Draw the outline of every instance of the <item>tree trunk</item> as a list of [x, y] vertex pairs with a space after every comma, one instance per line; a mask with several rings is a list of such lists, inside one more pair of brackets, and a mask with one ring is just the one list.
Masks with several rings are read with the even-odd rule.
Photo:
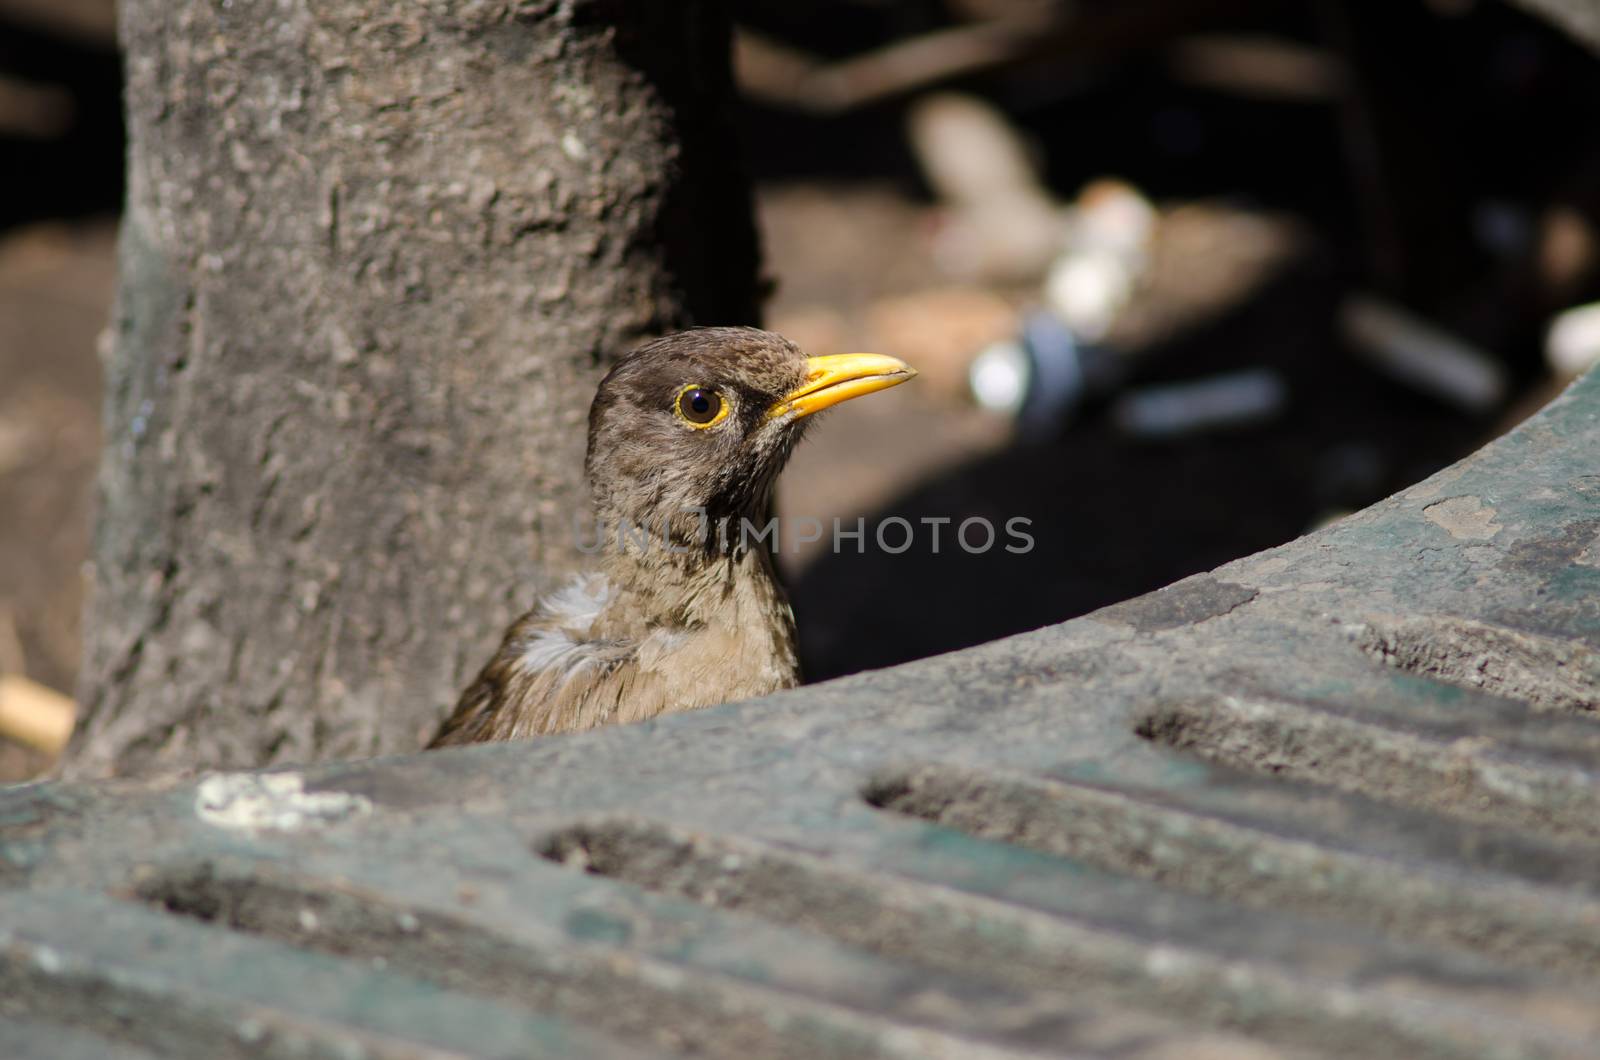
[[570, 516], [586, 507], [580, 472], [588, 402], [607, 364], [643, 337], [693, 323], [750, 323], [757, 317], [757, 255], [746, 180], [730, 141], [727, 19], [715, 0], [438, 0], [398, 6], [381, 0], [123, 0], [131, 177], [121, 245], [121, 284], [107, 371], [106, 439], [79, 729], [66, 772], [81, 776], [235, 767], [416, 749], [510, 620], [542, 586], [577, 565]]

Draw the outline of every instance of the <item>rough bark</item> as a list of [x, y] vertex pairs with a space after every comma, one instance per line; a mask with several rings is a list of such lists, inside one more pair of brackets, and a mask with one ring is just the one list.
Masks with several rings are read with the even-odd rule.
[[76, 776], [242, 766], [414, 749], [537, 587], [576, 565], [570, 513], [582, 509], [581, 460], [588, 399], [608, 362], [644, 336], [692, 323], [751, 323], [756, 315], [756, 249], [747, 186], [730, 144], [726, 17], [714, 0], [430, 0], [398, 6], [378, 0], [285, 0], [281, 3], [127, 0], [122, 12], [131, 149], [118, 304], [107, 366], [107, 430], [81, 701], [85, 712], [66, 770]]

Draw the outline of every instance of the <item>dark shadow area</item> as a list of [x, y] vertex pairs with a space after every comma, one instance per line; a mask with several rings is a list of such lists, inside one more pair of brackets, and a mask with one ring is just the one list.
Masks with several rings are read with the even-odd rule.
[[[791, 588], [808, 680], [817, 680], [951, 650], [1071, 618], [1293, 538], [1327, 514], [1360, 508], [1441, 468], [1487, 439], [1489, 425], [1399, 387], [1343, 351], [1333, 330], [1333, 310], [1344, 280], [1328, 266], [1308, 263], [1276, 282], [1238, 312], [1163, 346], [1142, 361], [1138, 382], [1157, 382], [1261, 365], [1281, 370], [1293, 395], [1280, 420], [1254, 428], [1158, 443], [1126, 439], [1111, 426], [1105, 407], [1089, 409], [1052, 440], [1011, 449], [941, 475], [869, 515], [866, 548], [821, 555]], [[912, 549], [895, 555], [881, 549], [869, 529], [896, 515], [920, 527], [923, 518], [985, 518], [997, 531], [995, 547], [967, 553], [946, 525], [936, 554], [927, 528], [919, 528]], [[1007, 520], [1029, 519], [1030, 551], [1010, 553]], [[899, 548], [903, 531], [885, 529], [887, 547]], [[968, 544], [980, 547], [985, 532], [975, 524]]]
[[31, 221], [101, 215], [121, 209], [124, 183], [124, 142], [119, 55], [109, 41], [91, 42], [15, 23], [0, 15], [0, 79], [4, 80], [12, 121], [0, 125], [0, 231]]
[[[1298, 536], [1332, 516], [1368, 505], [1465, 455], [1555, 393], [1543, 361], [1544, 335], [1553, 312], [1597, 296], [1595, 261], [1557, 278], [1550, 267], [1551, 229], [1564, 214], [1600, 231], [1600, 62], [1558, 30], [1506, 4], [1376, 6], [1311, 3], [1144, 6], [1096, 50], [1068, 40], [994, 69], [943, 84], [991, 101], [1030, 139], [1050, 191], [1066, 201], [1088, 180], [1112, 172], [1161, 203], [1215, 199], [1292, 216], [1312, 233], [1313, 252], [1229, 314], [1137, 354], [1124, 388], [1253, 368], [1274, 369], [1288, 385], [1289, 403], [1270, 423], [1152, 443], [1119, 433], [1104, 403], [1082, 408], [1049, 439], [965, 462], [878, 504], [866, 526], [897, 516], [919, 526], [912, 549], [892, 555], [873, 542], [817, 557], [791, 585], [808, 680], [897, 663], [1062, 621]], [[745, 128], [755, 173], [769, 182], [880, 180], [927, 198], [904, 134], [907, 98], [895, 98], [826, 118], [758, 103], [747, 108]], [[1470, 414], [1398, 382], [1358, 354], [1339, 330], [1339, 305], [1352, 294], [1377, 294], [1488, 353], [1507, 370], [1505, 398], [1490, 411]], [[1283, 40], [1312, 51], [1344, 72], [1340, 88], [1321, 101], [1221, 89], [1196, 73], [1189, 44], [1218, 38]], [[963, 551], [946, 525], [937, 554], [922, 519], [977, 517], [1000, 530], [1000, 543], [979, 555]], [[1032, 551], [1007, 553], [1003, 525], [1014, 517], [1031, 520]], [[1112, 5], [1081, 5], [1087, 39]]]

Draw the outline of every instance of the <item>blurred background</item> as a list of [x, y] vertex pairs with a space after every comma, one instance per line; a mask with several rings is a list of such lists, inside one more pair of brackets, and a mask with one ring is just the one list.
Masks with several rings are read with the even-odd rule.
[[[842, 409], [800, 451], [780, 487], [783, 514], [866, 524], [864, 549], [782, 543], [809, 677], [816, 679], [899, 662], [1063, 620], [1300, 535], [1438, 470], [1535, 411], [1600, 353], [1600, 60], [1550, 22], [1492, 0], [1400, 0], [1378, 3], [1079, 0], [733, 0], [746, 163], [755, 179], [771, 289], [766, 322], [815, 354], [865, 348], [904, 357], [923, 371], [918, 383]], [[123, 147], [113, 4], [108, 0], [0, 0], [0, 699], [48, 709], [73, 689], [99, 432], [98, 338], [111, 304]], [[1028, 519], [1033, 550], [964, 552], [953, 523]], [[48, 752], [0, 740], [0, 782], [47, 767]], [[873, 528], [894, 515], [919, 526], [909, 551], [884, 551]], [[935, 554], [927, 518], [949, 518]]]

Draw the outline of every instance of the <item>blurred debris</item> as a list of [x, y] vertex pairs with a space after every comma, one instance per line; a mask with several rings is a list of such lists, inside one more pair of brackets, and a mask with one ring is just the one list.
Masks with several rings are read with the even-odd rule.
[[1277, 37], [1228, 35], [1198, 35], [1175, 41], [1170, 50], [1170, 65], [1176, 77], [1199, 87], [1267, 100], [1323, 103], [1332, 102], [1348, 90], [1348, 72], [1339, 58], [1322, 49]]
[[1257, 424], [1274, 418], [1284, 410], [1289, 390], [1279, 373], [1262, 367], [1189, 382], [1139, 388], [1121, 395], [1112, 406], [1112, 420], [1122, 432], [1135, 437], [1154, 440]]
[[[1048, 309], [1026, 315], [1018, 337], [991, 344], [974, 359], [968, 378], [974, 400], [982, 407], [1013, 416], [1019, 438], [1034, 442], [1058, 431], [1084, 401], [1110, 394], [1122, 385], [1142, 351], [1240, 306], [1303, 252], [1307, 241], [1296, 226], [1284, 220], [1216, 204], [1185, 204], [1162, 214], [1136, 189], [1120, 181], [1102, 180], [1088, 184], [1070, 211], [1066, 251], [1053, 265], [1044, 287]], [[1164, 438], [1260, 422], [1278, 414], [1287, 397], [1287, 386], [1275, 372], [1253, 370], [1186, 383], [1142, 389], [1118, 399], [1112, 413], [1119, 430], [1139, 438]]]
[[973, 398], [981, 407], [1013, 417], [1020, 440], [1042, 441], [1058, 431], [1085, 399], [1105, 393], [1119, 381], [1122, 374], [1114, 353], [1084, 342], [1052, 311], [1033, 311], [1024, 318], [1020, 338], [992, 343], [973, 360], [968, 379]]
[[[947, 208], [935, 241], [935, 257], [943, 270], [994, 284], [1037, 279], [1042, 268], [1045, 310], [1024, 316], [1018, 333], [969, 349], [968, 387], [978, 406], [1012, 417], [1020, 440], [1037, 441], [1059, 429], [1085, 399], [1110, 392], [1126, 373], [1115, 352], [1152, 342], [1165, 315], [1168, 333], [1215, 316], [1248, 297], [1298, 253], [1302, 242], [1293, 225], [1218, 206], [1188, 206], [1172, 211], [1170, 224], [1137, 187], [1109, 177], [1089, 182], [1071, 206], [1058, 205], [1043, 186], [1021, 138], [996, 110], [970, 98], [946, 94], [925, 100], [912, 111], [911, 135], [926, 177]], [[1155, 394], [1147, 406], [1135, 400], [1126, 411], [1128, 431], [1145, 436], [1183, 433], [1269, 417], [1283, 401], [1281, 380], [1250, 376], [1173, 394]], [[1139, 298], [1165, 308], [1136, 314], [1146, 323], [1124, 331], [1135, 343], [1109, 342], [1132, 302]], [[1161, 285], [1145, 283], [1153, 259], [1162, 262]]]
[[[924, 176], [944, 207], [934, 238], [934, 261], [949, 275], [992, 284], [1025, 284], [1045, 275], [1044, 301], [1080, 338], [1129, 348], [1192, 325], [1245, 299], [1305, 249], [1301, 227], [1281, 217], [1215, 204], [1182, 204], [1164, 216], [1133, 184], [1108, 177], [1088, 182], [1072, 205], [1059, 204], [1045, 187], [1023, 139], [996, 108], [970, 97], [945, 93], [922, 99], [910, 112], [909, 135]], [[1156, 306], [1136, 314], [1139, 323], [1127, 331], [1117, 326], [1124, 310], [1143, 288], [1156, 293]], [[1147, 285], [1141, 280], [1151, 268], [1159, 274]]]
[[1029, 353], [1020, 339], [1008, 338], [986, 346], [972, 362], [969, 369], [969, 385], [975, 401], [980, 407], [1014, 418], [1020, 411], [1026, 399], [1033, 374], [1029, 361]]
[[951, 93], [941, 93], [923, 97], [910, 108], [908, 133], [924, 175], [938, 199], [962, 209], [976, 209], [995, 199], [1023, 199], [1040, 212], [1055, 213], [1055, 202], [1040, 181], [1035, 160], [1002, 111], [976, 97]]
[[1371, 296], [1353, 295], [1346, 299], [1339, 314], [1342, 332], [1353, 347], [1392, 377], [1470, 413], [1479, 414], [1492, 410], [1504, 402], [1507, 388], [1503, 366], [1485, 352], [1390, 303]]
[[926, 178], [946, 208], [935, 238], [935, 259], [945, 272], [991, 283], [1037, 282], [1043, 273], [1046, 310], [1026, 315], [1016, 338], [992, 336], [961, 351], [970, 392], [980, 407], [1014, 417], [1020, 439], [1035, 440], [1052, 434], [1108, 372], [1111, 355], [1090, 345], [1104, 336], [1133, 295], [1145, 267], [1157, 211], [1140, 192], [1125, 182], [1105, 178], [1088, 184], [1071, 207], [1060, 206], [1044, 187], [1022, 139], [997, 110], [973, 98], [943, 93], [923, 99], [912, 109], [908, 131]]
[[[946, 93], [923, 98], [910, 111], [908, 130], [916, 156], [939, 202], [932, 257], [941, 272], [965, 278], [972, 284], [876, 300], [864, 321], [873, 345], [916, 359], [928, 377], [930, 396], [954, 396], [961, 384], [980, 408], [1010, 418], [1018, 440], [1037, 442], [1059, 431], [1085, 400], [1110, 393], [1129, 372], [1124, 362], [1139, 349], [1222, 314], [1247, 299], [1303, 251], [1305, 241], [1297, 226], [1275, 217], [1216, 204], [1187, 204], [1163, 215], [1136, 186], [1106, 177], [1089, 182], [1070, 206], [1059, 203], [1044, 186], [1023, 138], [997, 109], [971, 97]], [[1149, 414], [1136, 401], [1130, 428], [1142, 435], [1199, 430], [1269, 416], [1283, 397], [1252, 377], [1175, 395], [1176, 405], [1156, 399]], [[1042, 281], [1043, 309], [1019, 315], [1019, 292]], [[795, 323], [820, 335], [822, 316], [800, 316]], [[824, 348], [840, 348], [839, 336], [829, 335]]]
[[1568, 204], [1557, 204], [1546, 210], [1540, 219], [1538, 239], [1537, 262], [1538, 281], [1543, 291], [1558, 304], [1569, 302], [1582, 286], [1600, 270], [1600, 235], [1592, 219]]
[[1301, 223], [1283, 214], [1233, 206], [1220, 202], [1179, 203], [1159, 213], [1141, 282], [1127, 309], [1114, 321], [1106, 341], [1123, 351], [1150, 346], [1201, 326], [1246, 303], [1264, 287], [1314, 250], [1317, 244]]
[[76, 706], [69, 697], [16, 674], [0, 674], [0, 737], [40, 751], [53, 757], [59, 754], [69, 740], [75, 724]]
[[975, 97], [939, 93], [921, 100], [910, 110], [908, 135], [928, 184], [947, 208], [934, 241], [935, 260], [951, 276], [1013, 282], [1037, 278], [1060, 251], [1067, 225], [1063, 211], [1042, 184], [1025, 144], [999, 111]]
[[813, 80], [825, 66], [824, 60], [746, 27], [735, 30], [732, 53], [734, 76], [743, 97], [759, 102], [808, 110], [826, 111], [831, 107], [821, 99]]
[[1600, 362], [1600, 301], [1570, 309], [1556, 316], [1549, 328], [1545, 348], [1545, 358], [1550, 369], [1559, 381], [1564, 382], [1572, 380]]
[[1045, 282], [1045, 301], [1078, 338], [1090, 341], [1102, 340], [1131, 298], [1147, 263], [1149, 246], [1157, 218], [1156, 209], [1133, 186], [1110, 178], [1091, 182], [1080, 195], [1070, 215], [1063, 252], [1052, 265]]

